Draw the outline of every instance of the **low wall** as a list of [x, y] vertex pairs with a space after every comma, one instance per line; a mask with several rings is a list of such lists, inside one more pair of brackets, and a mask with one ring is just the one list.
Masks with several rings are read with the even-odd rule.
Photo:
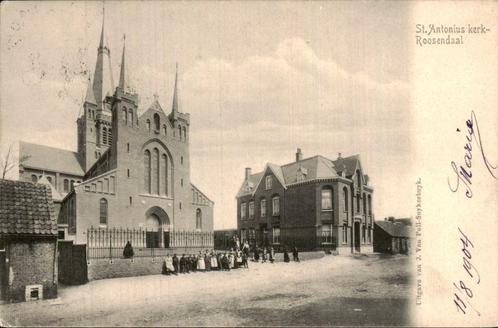
[[[158, 257], [135, 257], [131, 259], [120, 258], [108, 259], [91, 259], [87, 261], [88, 269], [88, 280], [93, 280], [113, 278], [160, 274], [161, 274], [163, 261], [166, 255]], [[172, 257], [175, 253], [179, 258], [184, 254], [193, 254], [197, 255], [200, 251], [205, 252], [206, 248], [195, 248], [189, 247], [185, 248], [177, 247], [168, 252]]]

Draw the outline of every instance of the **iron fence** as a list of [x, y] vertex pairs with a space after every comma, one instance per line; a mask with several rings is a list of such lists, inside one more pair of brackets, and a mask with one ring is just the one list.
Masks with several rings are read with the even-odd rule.
[[189, 248], [196, 249], [203, 248], [212, 249], [214, 245], [214, 239], [213, 232], [191, 231], [176, 231], [178, 230], [166, 231], [137, 228], [99, 228], [91, 227], [87, 229], [87, 259], [112, 258], [119, 258], [123, 257], [123, 251], [126, 244], [129, 241], [133, 247], [134, 257], [159, 257], [164, 256], [176, 248]]

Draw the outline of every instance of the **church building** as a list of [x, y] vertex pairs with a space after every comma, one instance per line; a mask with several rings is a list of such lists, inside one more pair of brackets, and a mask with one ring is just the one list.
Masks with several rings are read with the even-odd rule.
[[373, 253], [373, 229], [374, 217], [372, 209], [373, 188], [369, 182], [369, 177], [365, 174], [358, 155], [342, 157], [340, 153], [335, 161], [319, 155], [304, 159], [301, 151], [298, 147], [295, 161], [284, 165], [267, 163], [263, 171], [253, 174], [250, 168], [246, 168], [244, 180], [237, 195], [237, 228], [242, 242], [248, 241], [251, 246], [270, 247], [280, 250], [296, 247], [300, 250], [317, 250], [336, 251], [340, 253]]
[[88, 87], [81, 114], [77, 121], [77, 152], [24, 142], [20, 142], [20, 155], [30, 157], [19, 165], [20, 180], [50, 184], [53, 191], [60, 239], [73, 240], [75, 244], [87, 244], [90, 229], [119, 229], [123, 231], [137, 231], [142, 229], [147, 231], [147, 247], [166, 248], [170, 246], [169, 231], [180, 231], [200, 233], [213, 233], [213, 202], [190, 181], [190, 115], [180, 109], [178, 95], [178, 66], [176, 74], [171, 111], [166, 113], [157, 98], [144, 110], [139, 108], [138, 95], [129, 87], [125, 45], [122, 52], [119, 80], [115, 87], [112, 71], [110, 50], [107, 45], [103, 23], [93, 79], [88, 81]]

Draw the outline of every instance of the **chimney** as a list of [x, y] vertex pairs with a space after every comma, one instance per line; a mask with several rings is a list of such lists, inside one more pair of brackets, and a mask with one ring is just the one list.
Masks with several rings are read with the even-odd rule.
[[251, 175], [252, 171], [251, 172], [251, 168], [245, 168], [245, 180], [248, 180]]
[[296, 162], [298, 162], [302, 160], [303, 156], [300, 148], [297, 148], [296, 157]]
[[337, 159], [342, 159], [342, 155], [339, 151]]

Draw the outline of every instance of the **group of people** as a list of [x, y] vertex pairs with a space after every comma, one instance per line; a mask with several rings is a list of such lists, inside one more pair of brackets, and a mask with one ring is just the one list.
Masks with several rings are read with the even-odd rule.
[[209, 252], [207, 249], [204, 253], [200, 251], [198, 255], [190, 254], [184, 254], [179, 258], [176, 253], [172, 256], [168, 254], [164, 260], [162, 269], [162, 273], [166, 275], [182, 273], [216, 271], [230, 271], [231, 269], [244, 268], [248, 268], [248, 256], [244, 253], [240, 251], [218, 252]]

